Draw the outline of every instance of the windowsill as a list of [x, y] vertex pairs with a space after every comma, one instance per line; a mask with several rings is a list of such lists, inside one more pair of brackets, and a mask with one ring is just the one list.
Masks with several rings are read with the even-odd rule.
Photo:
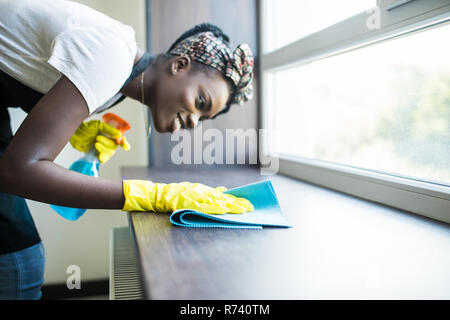
[[302, 194], [298, 201], [298, 215], [294, 224], [297, 228], [299, 249], [304, 251], [311, 260], [309, 267], [305, 270], [312, 289], [311, 295], [317, 298], [396, 299], [448, 299], [450, 295], [450, 225], [441, 222], [393, 208], [382, 205], [286, 177], [277, 177], [275, 183], [280, 203], [289, 203], [296, 194]]
[[[450, 225], [374, 203], [280, 175], [261, 177], [271, 179], [285, 216], [294, 227], [290, 229], [268, 228], [260, 231], [248, 230], [196, 230], [170, 226], [165, 216], [143, 213], [130, 213], [130, 221], [137, 245], [144, 286], [148, 294], [154, 298], [193, 299], [199, 298], [218, 299], [450, 299]], [[124, 178], [150, 178], [154, 181], [161, 181], [160, 177], [173, 180], [176, 175], [185, 180], [209, 181], [208, 173], [185, 169], [165, 171], [163, 169], [127, 168], [123, 170]], [[221, 180], [225, 186], [232, 187], [242, 183], [247, 173], [236, 171], [236, 175], [224, 174], [215, 179]], [[172, 291], [174, 280], [181, 290]], [[222, 271], [228, 277], [217, 277]], [[259, 176], [259, 172], [252, 172], [253, 177]], [[183, 241], [183, 250], [180, 249], [179, 241]]]

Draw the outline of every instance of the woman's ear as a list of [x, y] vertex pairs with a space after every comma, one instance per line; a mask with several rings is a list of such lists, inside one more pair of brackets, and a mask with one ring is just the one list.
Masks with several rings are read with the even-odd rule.
[[178, 56], [172, 61], [171, 66], [171, 71], [173, 75], [176, 75], [177, 73], [189, 70], [189, 69], [191, 65], [191, 61], [189, 57], [187, 56]]

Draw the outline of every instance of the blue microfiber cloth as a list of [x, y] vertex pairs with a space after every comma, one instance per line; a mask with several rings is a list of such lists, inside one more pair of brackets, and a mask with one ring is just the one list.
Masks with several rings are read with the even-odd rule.
[[258, 182], [231, 189], [224, 192], [231, 194], [237, 197], [242, 197], [248, 199], [253, 205], [256, 210], [240, 214], [222, 214], [214, 215], [188, 209], [182, 209], [174, 211], [170, 216], [170, 220], [173, 224], [178, 226], [199, 228], [203, 227], [230, 228], [262, 229], [263, 226], [274, 227], [292, 227], [283, 216], [273, 187], [271, 181], [267, 180], [266, 181]]

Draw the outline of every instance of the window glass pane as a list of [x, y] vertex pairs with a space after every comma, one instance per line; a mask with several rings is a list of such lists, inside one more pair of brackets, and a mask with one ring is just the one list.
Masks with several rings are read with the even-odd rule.
[[272, 128], [277, 129], [279, 136], [279, 153], [323, 160], [410, 177], [450, 184], [450, 41], [450, 25], [443, 26], [370, 46], [271, 74], [271, 98], [269, 118]]
[[299, 39], [352, 16], [361, 13], [376, 6], [376, 0], [345, 0], [341, 1], [331, 0], [265, 0], [265, 25], [266, 23], [265, 42], [266, 46], [263, 51], [267, 52], [272, 51], [289, 43]]

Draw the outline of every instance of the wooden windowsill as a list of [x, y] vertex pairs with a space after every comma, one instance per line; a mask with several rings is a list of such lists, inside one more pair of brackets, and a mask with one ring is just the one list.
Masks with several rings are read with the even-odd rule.
[[127, 167], [122, 169], [123, 179], [146, 179], [158, 182], [176, 182], [183, 181], [200, 182], [212, 186], [222, 185], [230, 188], [260, 180], [271, 179], [284, 214], [294, 227], [290, 229], [266, 228], [262, 230], [239, 230], [197, 229], [177, 227], [170, 224], [168, 214], [142, 212], [129, 214], [129, 220], [135, 242], [142, 283], [147, 298], [158, 299], [450, 299], [450, 226], [446, 224], [343, 194], [280, 175], [260, 176], [258, 168], [226, 166], [222, 168], [206, 169], [190, 166], [177, 168], [157, 168]]

